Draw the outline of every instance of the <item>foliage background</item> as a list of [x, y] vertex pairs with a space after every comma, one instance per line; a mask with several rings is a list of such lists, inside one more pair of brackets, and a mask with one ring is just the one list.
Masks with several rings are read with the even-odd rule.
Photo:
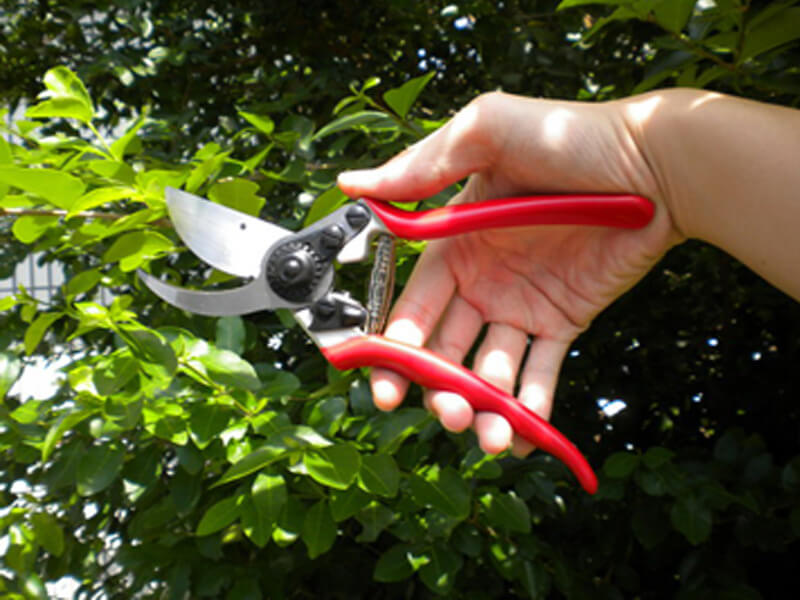
[[[800, 546], [800, 418], [794, 373], [799, 357], [800, 311], [795, 303], [713, 248], [690, 242], [670, 254], [640, 285], [600, 317], [574, 347], [563, 373], [554, 421], [600, 468], [601, 492], [587, 498], [558, 464], [539, 454], [525, 460], [483, 457], [469, 434], [449, 436], [419, 408], [418, 395], [390, 417], [373, 410], [362, 373], [335, 373], [280, 313], [219, 320], [187, 315], [159, 302], [135, 281], [138, 266], [186, 285], [223, 286], [228, 282], [183, 250], [164, 216], [163, 187], [172, 184], [290, 227], [302, 227], [345, 201], [333, 186], [337, 171], [378, 163], [432, 130], [478, 93], [498, 88], [528, 95], [598, 101], [671, 85], [702, 87], [795, 107], [800, 100], [800, 9], [797, 2], [660, 0], [415, 2], [382, 0], [370, 3], [306, 2], [4, 1], [0, 12], [0, 92], [11, 113], [26, 110], [8, 143], [0, 141], [1, 274], [34, 250], [63, 265], [70, 279], [53, 303], [38, 302], [24, 292], [0, 301], [3, 307], [0, 364], [0, 482], [0, 593], [11, 598], [46, 597], [56, 581], [82, 598], [422, 598], [444, 595], [456, 598], [771, 598], [794, 571]], [[52, 398], [29, 401], [5, 394], [33, 356], [69, 356], [63, 383]], [[341, 285], [361, 295], [365, 270], [353, 267], [341, 272]], [[420, 248], [410, 243], [400, 249], [400, 286]], [[95, 302], [101, 285], [117, 294], [111, 305]], [[598, 409], [616, 399], [626, 407], [614, 417]]]

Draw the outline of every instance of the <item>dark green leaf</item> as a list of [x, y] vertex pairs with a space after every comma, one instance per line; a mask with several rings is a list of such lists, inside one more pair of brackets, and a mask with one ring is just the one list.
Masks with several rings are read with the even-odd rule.
[[409, 480], [412, 497], [418, 504], [435, 508], [445, 514], [458, 519], [463, 519], [467, 517], [470, 509], [471, 495], [469, 487], [456, 471], [450, 467], [440, 469], [437, 465], [433, 465], [420, 474], [413, 474]]
[[494, 527], [514, 532], [529, 533], [532, 525], [531, 516], [526, 503], [512, 492], [503, 493], [498, 490], [493, 490], [482, 495], [480, 499], [481, 503], [484, 507], [489, 524]]
[[111, 484], [117, 477], [122, 468], [125, 454], [124, 449], [120, 448], [113, 444], [93, 445], [86, 453], [77, 468], [77, 488], [79, 495], [88, 496], [101, 492]]
[[603, 466], [603, 472], [611, 478], [622, 479], [629, 477], [639, 465], [640, 459], [639, 455], [628, 452], [618, 452], [609, 456], [606, 460]]
[[222, 350], [228, 350], [237, 354], [241, 355], [244, 350], [244, 345], [246, 334], [244, 322], [240, 316], [226, 316], [218, 319], [216, 329], [216, 341], [215, 345]]
[[278, 474], [258, 473], [251, 487], [250, 504], [251, 510], [243, 511], [241, 521], [244, 532], [257, 546], [262, 547], [269, 541], [280, 514], [286, 504], [288, 497], [287, 488], [283, 477]]
[[400, 472], [394, 458], [388, 454], [362, 455], [362, 462], [358, 477], [359, 486], [369, 493], [389, 497], [394, 497], [398, 493], [400, 478]]
[[343, 521], [353, 516], [370, 503], [372, 497], [357, 487], [353, 486], [345, 490], [332, 492], [330, 503], [330, 507], [333, 519], [337, 522]]
[[231, 417], [231, 410], [227, 407], [217, 404], [198, 404], [190, 407], [189, 431], [192, 439], [199, 449], [204, 449], [227, 427]]
[[411, 550], [411, 546], [406, 544], [399, 544], [392, 547], [381, 555], [376, 564], [373, 574], [373, 580], [384, 583], [401, 581], [408, 578], [413, 574], [414, 570], [409, 561], [408, 556]]
[[236, 480], [246, 476], [280, 460], [288, 454], [290, 450], [285, 444], [275, 443], [262, 446], [245, 456], [228, 469], [218, 481], [213, 485], [216, 487]]
[[356, 542], [361, 543], [371, 543], [376, 541], [381, 532], [393, 522], [394, 518], [394, 514], [392, 510], [377, 502], [373, 502], [357, 514], [357, 520], [362, 526], [362, 530], [356, 538]]
[[24, 342], [26, 354], [30, 355], [34, 352], [49, 328], [58, 320], [63, 316], [63, 313], [57, 312], [40, 313], [25, 331]]
[[750, 24], [744, 36], [741, 51], [737, 61], [743, 62], [787, 43], [800, 39], [800, 8], [794, 7], [787, 7], [786, 9], [778, 12], [771, 13], [770, 17], [764, 20], [758, 20], [755, 25]]
[[712, 528], [712, 515], [709, 509], [694, 496], [686, 496], [678, 499], [671, 509], [670, 518], [674, 528], [680, 532], [693, 545], [701, 544], [709, 538]]
[[233, 352], [209, 347], [206, 352], [196, 358], [207, 368], [210, 378], [221, 385], [252, 390], [256, 390], [262, 385], [252, 365]]
[[460, 555], [446, 545], [438, 544], [431, 548], [428, 554], [430, 561], [419, 569], [419, 577], [428, 588], [438, 594], [443, 595], [449, 594], [455, 583], [456, 576], [463, 564], [463, 560]]
[[657, 3], [653, 10], [656, 22], [667, 30], [678, 33], [682, 30], [691, 16], [697, 0], [667, 0]]
[[302, 534], [302, 538], [306, 545], [309, 557], [313, 559], [328, 551], [332, 546], [336, 537], [336, 526], [332, 518], [328, 504], [325, 500], [321, 500], [311, 507], [307, 512], [303, 523]]
[[55, 518], [51, 514], [43, 512], [39, 512], [31, 515], [31, 524], [37, 541], [47, 552], [56, 557], [61, 556], [64, 550], [64, 534], [62, 529]]
[[129, 272], [135, 270], [148, 261], [157, 258], [170, 252], [174, 249], [172, 242], [162, 235], [154, 231], [134, 231], [123, 235], [115, 240], [114, 244], [109, 248], [103, 256], [103, 261], [107, 263], [118, 262], [122, 271]]

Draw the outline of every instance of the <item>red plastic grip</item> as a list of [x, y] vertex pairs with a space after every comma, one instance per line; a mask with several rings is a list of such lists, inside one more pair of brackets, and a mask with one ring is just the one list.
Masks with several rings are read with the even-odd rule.
[[512, 397], [462, 366], [453, 363], [425, 349], [393, 341], [377, 335], [369, 335], [364, 337], [354, 338], [322, 350], [329, 362], [338, 369], [344, 370], [362, 367], [382, 367], [393, 371], [427, 388], [452, 392], [462, 395], [476, 411], [498, 413], [508, 420], [515, 432], [539, 448], [561, 460], [573, 473], [584, 490], [591, 494], [596, 492], [598, 484], [593, 470], [579, 450], [565, 437], [547, 422]]
[[459, 205], [454, 205], [422, 211], [405, 211], [378, 200], [364, 198], [368, 205], [392, 233], [403, 239], [416, 240], [430, 240], [484, 229], [536, 225], [589, 225], [628, 228], [641, 228], [649, 223], [654, 213], [653, 203], [641, 196], [626, 194], [592, 194], [572, 195], [533, 196], [506, 198]]

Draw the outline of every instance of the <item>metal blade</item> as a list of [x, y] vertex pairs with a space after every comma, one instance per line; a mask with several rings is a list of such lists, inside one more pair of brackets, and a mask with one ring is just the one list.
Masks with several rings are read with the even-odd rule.
[[[277, 241], [293, 233], [288, 230], [263, 220], [209, 201], [189, 193], [168, 187], [166, 191], [166, 201], [171, 219], [177, 232], [192, 252], [210, 265], [227, 273], [242, 277], [257, 277], [261, 274], [262, 263], [267, 250]], [[242, 314], [227, 312], [223, 314]]]
[[267, 304], [269, 297], [264, 291], [263, 281], [256, 280], [236, 289], [206, 292], [186, 289], [166, 283], [139, 269], [137, 274], [147, 287], [163, 300], [175, 306], [193, 313], [209, 316], [226, 316], [246, 314], [270, 308]]

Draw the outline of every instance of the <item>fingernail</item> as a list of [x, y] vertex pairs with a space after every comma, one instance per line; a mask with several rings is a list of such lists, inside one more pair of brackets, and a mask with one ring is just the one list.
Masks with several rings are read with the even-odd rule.
[[344, 171], [338, 175], [337, 181], [340, 186], [347, 187], [363, 187], [370, 184], [370, 175], [373, 171], [369, 169], [358, 170]]
[[396, 405], [396, 400], [397, 392], [395, 387], [388, 381], [379, 380], [372, 383], [373, 400], [377, 408], [384, 411], [389, 411], [394, 409]]

